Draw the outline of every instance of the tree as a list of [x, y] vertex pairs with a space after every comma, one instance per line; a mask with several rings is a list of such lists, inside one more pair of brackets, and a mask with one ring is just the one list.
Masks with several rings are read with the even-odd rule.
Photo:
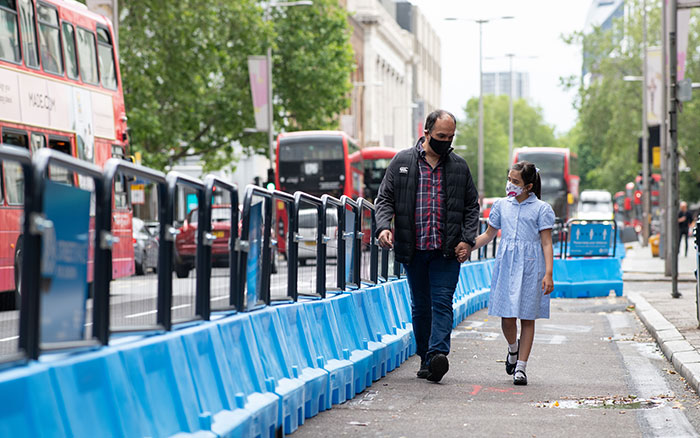
[[[615, 22], [611, 30], [595, 29], [589, 34], [576, 33], [565, 39], [571, 45], [581, 44], [584, 48], [586, 69], [591, 74], [587, 81], [574, 77], [563, 81], [565, 86], [578, 88], [578, 96], [575, 104], [579, 115], [576, 127], [567, 136], [578, 150], [580, 175], [582, 188], [602, 188], [613, 193], [624, 189], [625, 184], [640, 174], [642, 165], [637, 162], [638, 138], [641, 134], [640, 128], [642, 99], [640, 82], [624, 82], [623, 77], [627, 75], [640, 75], [642, 58], [642, 21], [641, 0], [627, 2], [627, 17]], [[678, 118], [679, 150], [682, 165], [680, 179], [680, 197], [696, 203], [700, 197], [700, 104], [696, 98], [684, 104]], [[700, 46], [700, 24], [695, 9], [690, 24], [686, 76], [697, 80], [700, 76], [700, 54], [695, 48]], [[660, 46], [660, 5], [658, 1], [648, 12], [648, 47]], [[656, 174], [661, 169], [652, 169]]]
[[[331, 126], [336, 115], [348, 105], [345, 99], [352, 64], [343, 57], [352, 51], [347, 36], [347, 23], [344, 15], [328, 0], [316, 0], [313, 7], [300, 7], [277, 11], [273, 20], [265, 22], [259, 2], [252, 0], [198, 2], [194, 0], [174, 2], [159, 0], [149, 1], [124, 0], [121, 5], [120, 35], [121, 67], [132, 149], [143, 152], [145, 164], [163, 169], [188, 156], [201, 156], [207, 169], [217, 169], [236, 161], [233, 145], [238, 141], [247, 149], [267, 154], [267, 136], [243, 134], [244, 128], [255, 126], [247, 65], [247, 56], [263, 54], [272, 43], [275, 59], [275, 124], [278, 129], [284, 127], [325, 128]], [[309, 38], [312, 33], [321, 32], [317, 27], [324, 28], [321, 37]]]
[[[486, 197], [503, 196], [506, 176], [509, 167], [508, 152], [508, 135], [509, 121], [508, 96], [490, 96], [484, 96], [484, 189]], [[532, 106], [524, 99], [514, 100], [514, 121], [513, 126], [514, 148], [522, 146], [556, 146], [553, 127], [544, 122], [541, 108]], [[458, 133], [455, 145], [467, 145], [466, 151], [458, 150], [468, 162], [475, 184], [478, 184], [478, 98], [472, 98], [467, 103], [465, 110], [466, 120], [458, 124]]]
[[276, 113], [282, 116], [280, 121], [287, 130], [330, 129], [338, 129], [338, 113], [349, 106], [350, 78], [354, 65], [353, 52], [350, 42], [351, 31], [347, 19], [347, 12], [342, 8], [337, 0], [314, 0], [313, 5], [276, 10], [273, 18], [276, 33], [274, 66], [275, 90], [277, 100]]

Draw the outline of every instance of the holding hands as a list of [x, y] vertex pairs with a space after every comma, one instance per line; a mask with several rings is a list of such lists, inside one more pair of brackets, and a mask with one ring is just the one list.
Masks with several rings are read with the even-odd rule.
[[472, 246], [464, 242], [460, 242], [455, 249], [455, 254], [457, 258], [459, 263], [463, 263], [470, 258], [472, 250]]

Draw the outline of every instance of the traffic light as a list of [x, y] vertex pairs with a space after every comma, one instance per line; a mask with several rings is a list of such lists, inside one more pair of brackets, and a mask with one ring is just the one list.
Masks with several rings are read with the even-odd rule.
[[270, 191], [272, 191], [276, 189], [275, 180], [274, 169], [270, 168], [267, 171], [267, 181], [265, 184], [265, 188]]

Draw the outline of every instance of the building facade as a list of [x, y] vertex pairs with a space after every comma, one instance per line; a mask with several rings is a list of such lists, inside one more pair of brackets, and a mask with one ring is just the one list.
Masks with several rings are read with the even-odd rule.
[[[488, 95], [510, 95], [511, 91], [511, 71], [505, 71], [503, 72], [486, 72], [482, 73], [483, 90], [483, 94]], [[525, 72], [513, 72], [512, 73], [513, 99], [525, 99], [529, 98], [529, 73]]]

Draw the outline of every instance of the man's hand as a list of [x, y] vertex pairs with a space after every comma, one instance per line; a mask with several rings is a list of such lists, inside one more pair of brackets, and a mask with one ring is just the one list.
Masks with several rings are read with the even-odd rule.
[[455, 249], [455, 254], [460, 264], [464, 262], [470, 258], [472, 250], [472, 246], [464, 242], [460, 242]]
[[382, 248], [389, 249], [393, 248], [393, 237], [391, 231], [387, 229], [384, 229], [380, 234], [378, 238], [379, 242], [379, 244]]
[[545, 296], [546, 295], [550, 294], [553, 290], [554, 286], [553, 282], [553, 278], [552, 274], [547, 274], [543, 277], [542, 284], [542, 288], [544, 292]]

